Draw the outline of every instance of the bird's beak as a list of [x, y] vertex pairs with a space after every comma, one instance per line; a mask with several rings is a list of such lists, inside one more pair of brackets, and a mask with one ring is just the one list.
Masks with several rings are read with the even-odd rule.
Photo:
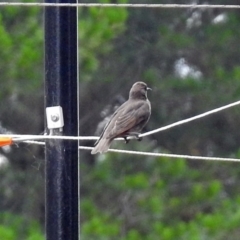
[[152, 91], [152, 89], [148, 87], [147, 86], [147, 91], [150, 90]]

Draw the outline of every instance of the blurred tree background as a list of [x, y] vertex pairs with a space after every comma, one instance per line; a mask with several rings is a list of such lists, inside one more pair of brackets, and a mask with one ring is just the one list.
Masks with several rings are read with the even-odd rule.
[[[240, 30], [240, 13], [238, 9], [181, 9], [147, 8], [79, 8], [80, 96], [80, 133], [86, 136], [98, 134], [105, 119], [128, 95], [129, 89], [135, 81], [145, 81], [153, 90], [149, 95], [152, 105], [152, 116], [145, 131], [157, 128], [239, 100], [240, 88], [240, 50], [239, 46]], [[240, 170], [239, 163], [233, 162], [201, 161], [128, 155], [112, 153], [94, 156], [90, 155], [89, 151], [81, 151], [81, 240], [109, 240], [113, 239], [128, 240], [151, 239], [173, 240], [177, 239], [206, 240], [239, 240], [240, 205]], [[38, 7], [4, 7], [0, 6], [0, 73], [1, 77], [0, 98], [0, 133], [41, 134], [44, 130], [44, 44], [43, 9]], [[25, 144], [0, 148], [0, 239], [7, 240], [23, 239], [40, 240], [44, 238], [44, 148]], [[142, 142], [131, 141], [128, 145], [115, 142], [112, 147], [134, 150], [221, 157], [240, 157], [238, 142], [240, 133], [237, 126], [240, 116], [239, 106], [224, 111], [184, 125], [144, 138]], [[147, 3], [177, 3], [188, 4], [197, 2], [190, 0], [171, 1], [152, 1]], [[226, 1], [217, 0], [207, 1], [198, 0], [197, 4], [226, 4]], [[118, 3], [146, 3], [146, 1], [132, 1], [122, 0]], [[237, 0], [230, 0], [227, 4], [240, 4]], [[93, 146], [93, 141], [80, 144]]]

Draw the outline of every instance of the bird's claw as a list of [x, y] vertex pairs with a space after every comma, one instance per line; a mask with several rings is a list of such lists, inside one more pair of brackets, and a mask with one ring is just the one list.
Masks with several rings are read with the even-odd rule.
[[143, 138], [138, 136], [137, 137], [137, 141], [142, 141]]
[[[142, 141], [143, 138], [141, 136], [140, 138], [138, 134], [133, 134], [129, 136], [135, 136], [135, 137], [138, 141]], [[129, 143], [130, 139], [127, 139], [127, 137], [124, 137], [125, 142], [126, 144]]]

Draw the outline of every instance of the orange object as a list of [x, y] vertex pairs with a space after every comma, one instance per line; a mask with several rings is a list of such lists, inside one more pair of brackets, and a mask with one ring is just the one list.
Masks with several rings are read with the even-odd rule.
[[13, 144], [13, 141], [11, 137], [0, 137], [0, 147], [3, 147], [4, 146]]

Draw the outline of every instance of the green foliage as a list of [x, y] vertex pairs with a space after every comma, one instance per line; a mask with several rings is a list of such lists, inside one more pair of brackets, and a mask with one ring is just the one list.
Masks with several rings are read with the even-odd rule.
[[[133, 157], [131, 161], [122, 159], [117, 155], [109, 153], [108, 158], [98, 163], [95, 168], [88, 168], [84, 165], [84, 171], [83, 175], [92, 175], [99, 176], [98, 171], [103, 176], [107, 176], [107, 181], [96, 179], [97, 189], [93, 185], [86, 182], [86, 178], [82, 176], [83, 180], [82, 184], [91, 188], [86, 189], [91, 193], [91, 198], [82, 196], [81, 206], [82, 222], [81, 232], [84, 239], [119, 239], [123, 240], [146, 239], [180, 240], [189, 239], [209, 239], [223, 240], [227, 236], [232, 234], [237, 236], [238, 232], [238, 222], [240, 219], [240, 211], [238, 211], [239, 197], [229, 198], [224, 195], [225, 190], [222, 182], [216, 179], [213, 175], [203, 180], [200, 171], [188, 165], [186, 160], [180, 160], [178, 161], [167, 158], [161, 158], [153, 160], [142, 159]], [[127, 172], [123, 172], [123, 169], [119, 169], [119, 164], [123, 166], [127, 166]], [[145, 167], [139, 166], [139, 161], [144, 161]], [[236, 236], [231, 239], [237, 239]]]
[[[240, 86], [239, 38], [240, 34], [238, 10], [188, 9], [79, 8], [80, 101], [81, 116], [80, 123], [81, 135], [93, 135], [100, 118], [100, 112], [118, 94], [127, 94], [130, 85], [137, 80], [144, 80], [153, 88], [153, 92], [149, 94], [153, 110], [148, 129], [154, 129], [212, 109], [239, 99]], [[81, 239], [159, 240], [209, 240], [239, 239], [240, 203], [239, 190], [239, 179], [240, 169], [237, 163], [231, 163], [188, 161], [184, 159], [156, 158], [110, 153], [94, 157], [87, 152], [81, 152]], [[43, 113], [39, 114], [39, 109], [43, 109], [43, 84], [44, 72], [43, 67], [44, 33], [41, 7], [1, 7], [0, 18], [0, 61], [1, 83], [0, 100], [1, 121], [11, 130], [21, 133], [38, 133], [43, 131]], [[1, 151], [10, 161], [10, 167], [5, 169], [1, 179], [1, 208], [21, 213], [25, 217], [3, 212], [0, 217], [0, 239], [9, 240], [14, 239], [41, 240], [43, 236], [40, 227], [33, 217], [40, 218], [39, 214], [35, 214], [43, 204], [43, 174], [37, 179], [33, 162], [40, 165], [38, 161], [43, 158], [41, 150], [32, 150], [29, 146], [14, 148], [9, 156]], [[143, 142], [131, 141], [128, 145], [114, 142], [113, 147], [135, 150], [183, 154], [217, 156], [240, 156], [239, 143], [239, 107], [232, 109], [186, 125], [145, 138]], [[197, 77], [193, 75], [180, 76], [176, 69], [176, 62], [181, 58], [193, 71], [202, 73]], [[222, 14], [226, 17], [225, 21], [214, 23], [214, 18]], [[179, 1], [184, 4], [190, 1]], [[105, 4], [112, 1], [104, 0]], [[170, 0], [165, 3], [175, 3]]]
[[[82, 81], [87, 81], [92, 80], [92, 75], [99, 67], [99, 57], [110, 52], [113, 47], [112, 40], [119, 36], [125, 29], [125, 23], [127, 19], [128, 14], [126, 9], [122, 8], [119, 9], [115, 8], [99, 8], [93, 7], [83, 10], [81, 10], [79, 14], [79, 25], [80, 47], [80, 54], [81, 68], [84, 69], [83, 74], [81, 77]], [[111, 2], [108, 0], [106, 1], [100, 1], [106, 3]], [[123, 0], [118, 3], [125, 3]]]
[[94, 203], [89, 200], [84, 199], [81, 203], [81, 211], [82, 211], [87, 214], [83, 217], [86, 217], [86, 222], [83, 223], [81, 228], [82, 234], [81, 238], [86, 239], [92, 239], [96, 238], [103, 239], [111, 239], [118, 236], [120, 231], [119, 227], [120, 229], [119, 221], [113, 221], [111, 217], [108, 213], [102, 212], [94, 206]]
[[[43, 67], [43, 32], [40, 20], [41, 12], [39, 8], [22, 8], [4, 7], [4, 11], [0, 11], [0, 31], [1, 37], [0, 41], [1, 51], [1, 55], [0, 62], [1, 66], [5, 66], [1, 73], [1, 93], [0, 98], [4, 97], [8, 94], [16, 93], [16, 92], [21, 94], [30, 91], [34, 91], [40, 87], [42, 83], [43, 73], [42, 71]], [[32, 67], [34, 62], [34, 68]]]
[[23, 239], [30, 240], [44, 240], [44, 236], [42, 232], [38, 223], [34, 220], [24, 219], [26, 218], [22, 217], [8, 213], [9, 212], [3, 212], [5, 213], [1, 213], [0, 220], [0, 239], [7, 240], [19, 240]]

